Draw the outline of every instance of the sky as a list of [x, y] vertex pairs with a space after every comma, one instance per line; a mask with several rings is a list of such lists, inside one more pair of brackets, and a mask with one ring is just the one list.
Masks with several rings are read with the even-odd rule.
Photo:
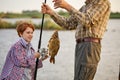
[[[19, 13], [23, 11], [24, 10], [36, 10], [41, 11], [41, 6], [44, 1], [45, 0], [0, 0], [0, 12], [15, 12]], [[120, 12], [120, 0], [110, 0], [111, 4], [111, 8], [112, 12]], [[85, 0], [66, 0], [67, 2], [71, 4], [71, 5], [77, 9], [78, 9], [84, 4]], [[52, 8], [53, 8], [53, 5], [52, 0], [47, 0], [47, 4]], [[61, 9], [56, 9], [59, 10]]]

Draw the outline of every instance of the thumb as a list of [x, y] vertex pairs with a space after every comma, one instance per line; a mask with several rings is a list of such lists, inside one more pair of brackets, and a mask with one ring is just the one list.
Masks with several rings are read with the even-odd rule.
[[43, 3], [44, 8], [45, 7], [50, 7], [45, 3]]

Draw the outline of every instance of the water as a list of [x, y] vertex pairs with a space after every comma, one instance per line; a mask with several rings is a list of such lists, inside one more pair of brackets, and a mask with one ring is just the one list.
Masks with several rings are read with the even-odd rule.
[[[57, 56], [56, 57], [56, 64], [53, 64], [49, 63], [49, 59], [45, 61], [43, 61], [43, 68], [39, 69], [38, 72], [37, 76], [37, 80], [73, 80], [74, 72], [74, 55], [75, 43], [75, 39], [74, 37], [75, 31], [59, 31], [60, 42], [61, 42], [59, 51]], [[96, 75], [94, 80], [118, 80], [119, 67], [120, 59], [120, 36], [119, 38], [120, 30], [120, 20], [113, 19], [115, 20], [110, 20], [108, 24], [108, 29], [104, 36], [104, 38], [102, 41], [102, 51], [101, 58]], [[14, 42], [18, 40], [18, 36], [17, 35], [16, 30], [12, 29], [1, 29], [0, 32], [0, 74], [5, 60], [5, 58], [9, 49]], [[42, 39], [42, 43], [41, 47], [47, 47], [48, 41], [49, 40], [51, 36], [54, 31], [49, 31], [49, 30], [47, 31], [43, 31]], [[39, 39], [39, 34], [40, 34], [39, 30], [37, 30], [34, 32], [34, 36], [32, 42], [33, 46], [37, 52], [38, 41]]]

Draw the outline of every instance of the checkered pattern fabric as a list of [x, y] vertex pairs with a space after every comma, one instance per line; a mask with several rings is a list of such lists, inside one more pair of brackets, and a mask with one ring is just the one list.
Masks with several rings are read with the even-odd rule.
[[76, 39], [87, 37], [102, 38], [104, 34], [104, 33], [106, 30], [107, 23], [110, 15], [110, 2], [107, 0], [91, 0], [91, 2], [87, 2], [86, 0], [85, 4], [86, 3], [85, 5], [81, 7], [79, 11], [72, 7], [70, 11], [69, 10], [70, 16], [69, 18], [68, 18], [61, 16], [54, 12], [54, 15], [51, 16], [56, 23], [60, 25], [60, 26], [70, 30], [72, 29], [76, 29], [76, 33], [75, 35]]

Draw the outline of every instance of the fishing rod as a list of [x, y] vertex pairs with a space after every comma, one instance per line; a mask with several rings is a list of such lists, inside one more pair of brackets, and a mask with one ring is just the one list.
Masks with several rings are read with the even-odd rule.
[[[40, 36], [38, 45], [38, 49], [37, 52], [40, 52], [41, 43], [42, 33], [43, 28], [44, 18], [45, 14], [43, 14], [42, 19], [41, 27], [40, 32]], [[39, 58], [37, 58], [36, 61], [35, 69], [34, 76], [34, 80], [36, 80], [37, 75], [37, 71]], [[43, 2], [46, 3], [46, 0]]]

